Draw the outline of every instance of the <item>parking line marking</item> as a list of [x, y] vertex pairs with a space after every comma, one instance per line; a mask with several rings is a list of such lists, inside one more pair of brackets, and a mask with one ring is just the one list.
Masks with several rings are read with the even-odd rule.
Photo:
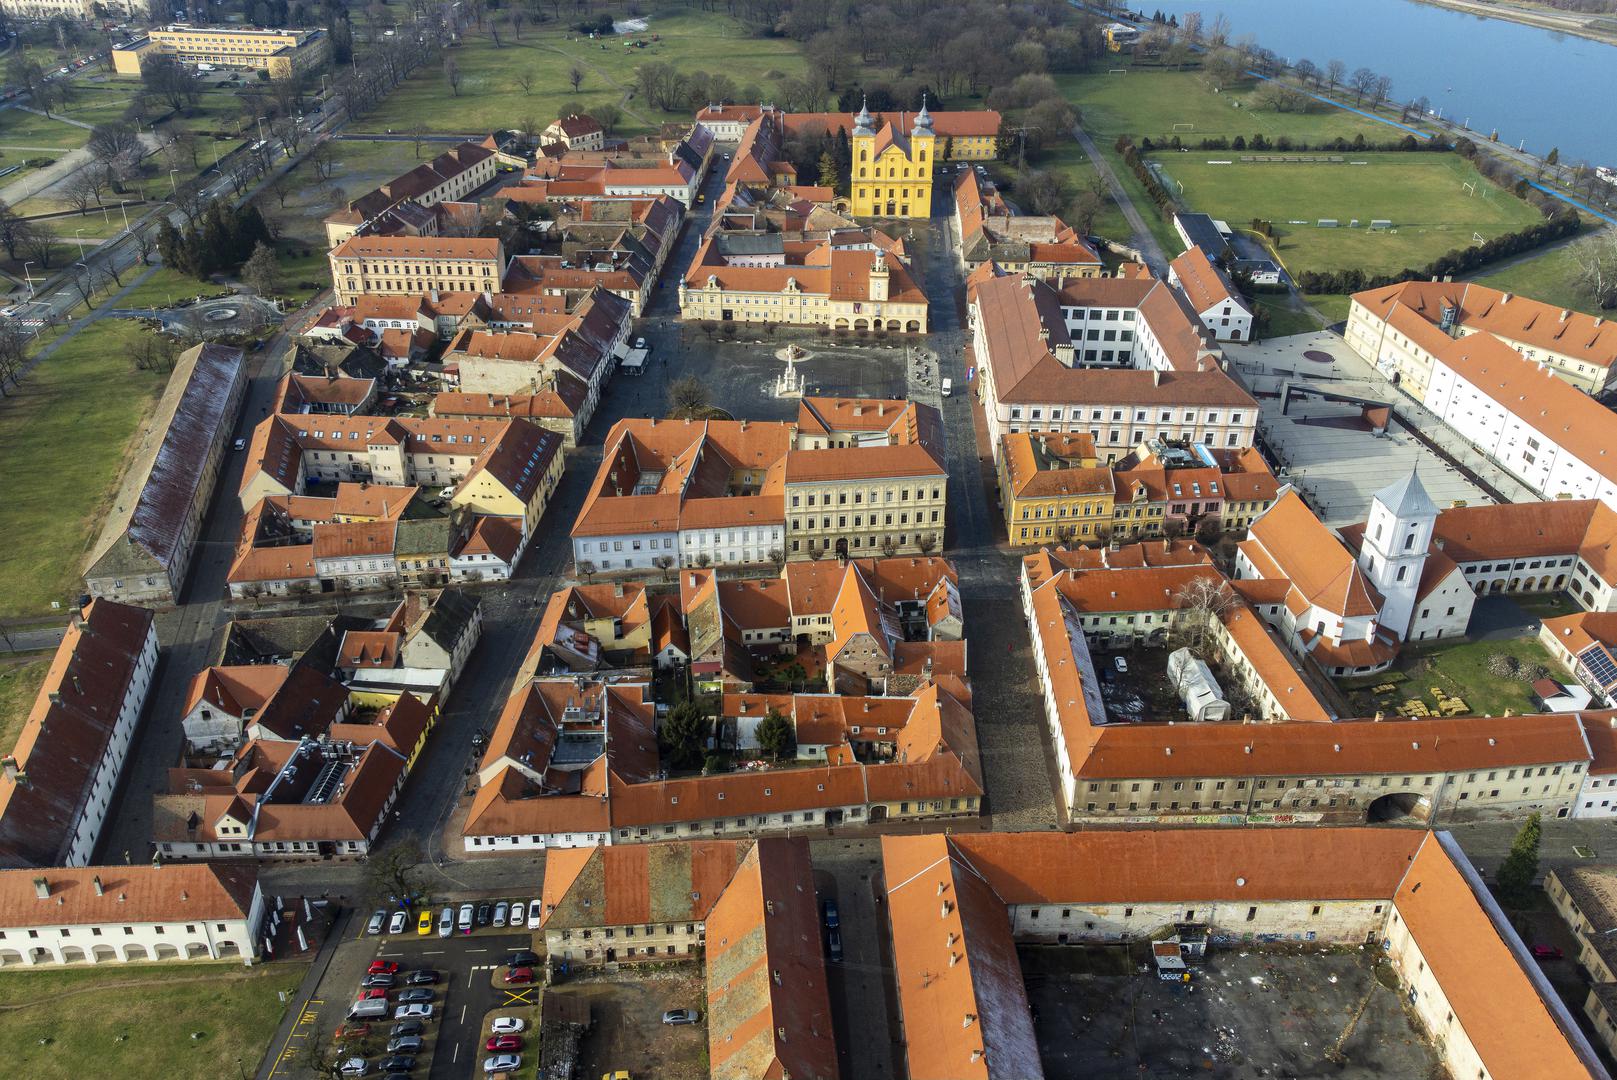
[[473, 985], [473, 980], [475, 976], [475, 969], [468, 972], [468, 989]]
[[463, 1004], [461, 1016], [461, 1022], [464, 1024], [468, 1007], [466, 1004]]
[[444, 954], [444, 950], [438, 950], [436, 951], [426, 951], [421, 954], [423, 955], [432, 956]]
[[492, 950], [486, 949], [469, 949], [464, 951], [468, 953], [477, 953], [479, 954], [488, 952]]
[[454, 1047], [452, 1058], [452, 1063], [458, 1063], [458, 1054], [460, 1047], [459, 1043], [457, 1042]]

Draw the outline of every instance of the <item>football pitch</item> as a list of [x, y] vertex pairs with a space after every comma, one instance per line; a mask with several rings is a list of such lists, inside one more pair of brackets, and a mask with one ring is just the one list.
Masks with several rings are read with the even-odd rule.
[[1464, 157], [1447, 153], [1320, 153], [1196, 152], [1153, 155], [1151, 160], [1161, 167], [1165, 182], [1187, 208], [1224, 220], [1234, 229], [1248, 228], [1255, 217], [1272, 222], [1278, 255], [1292, 273], [1353, 269], [1382, 273], [1421, 267], [1443, 253], [1541, 221], [1536, 209], [1483, 178]]

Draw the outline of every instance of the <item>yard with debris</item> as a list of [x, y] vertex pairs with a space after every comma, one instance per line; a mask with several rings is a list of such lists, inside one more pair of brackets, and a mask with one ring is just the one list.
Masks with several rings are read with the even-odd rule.
[[[622, 965], [618, 972], [565, 980], [559, 989], [589, 1002], [592, 1024], [582, 1039], [577, 1076], [593, 1078], [623, 1070], [633, 1077], [652, 1076], [674, 1080], [697, 1080], [708, 1075], [707, 1062], [706, 1001], [701, 966], [695, 963]], [[702, 1012], [702, 1022], [693, 1025], [671, 1026], [660, 1023], [664, 1011], [690, 1007]]]
[[1502, 715], [1508, 710], [1518, 714], [1538, 711], [1532, 688], [1533, 680], [1547, 676], [1569, 682], [1569, 678], [1534, 637], [1522, 637], [1509, 640], [1462, 642], [1432, 646], [1407, 645], [1393, 668], [1382, 674], [1338, 682], [1342, 690], [1349, 695], [1355, 715], [1422, 716]]
[[[1321, 950], [1240, 947], [1210, 949], [1207, 965], [1196, 968], [1190, 984], [1167, 983], [1125, 959], [1124, 949], [1039, 949], [1036, 962], [1024, 956], [1024, 971], [1045, 1073], [1052, 1080], [1092, 1080], [1095, 1076], [1158, 1078], [1193, 1076], [1232, 1080], [1268, 1077], [1380, 1080], [1387, 1077], [1422, 1078], [1435, 1075], [1438, 1057], [1405, 1011], [1395, 978], [1374, 947]], [[1130, 973], [1113, 973], [1127, 962]]]

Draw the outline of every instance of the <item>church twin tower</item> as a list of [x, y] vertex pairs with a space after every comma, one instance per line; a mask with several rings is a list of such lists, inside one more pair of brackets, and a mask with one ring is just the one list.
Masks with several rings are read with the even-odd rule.
[[931, 216], [933, 170], [937, 160], [933, 122], [924, 102], [907, 136], [902, 131], [903, 113], [898, 124], [889, 120], [879, 123], [863, 105], [856, 118], [851, 140], [852, 157], [850, 190], [853, 216], [861, 217], [927, 218]]

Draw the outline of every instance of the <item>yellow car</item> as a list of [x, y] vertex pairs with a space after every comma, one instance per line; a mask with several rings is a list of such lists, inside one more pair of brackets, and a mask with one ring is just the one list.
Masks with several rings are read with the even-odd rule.
[[601, 1080], [631, 1080], [628, 1070], [619, 1070], [617, 1071], [602, 1074]]
[[427, 935], [431, 933], [434, 923], [432, 912], [429, 910], [423, 910], [419, 916], [417, 929], [418, 935]]

